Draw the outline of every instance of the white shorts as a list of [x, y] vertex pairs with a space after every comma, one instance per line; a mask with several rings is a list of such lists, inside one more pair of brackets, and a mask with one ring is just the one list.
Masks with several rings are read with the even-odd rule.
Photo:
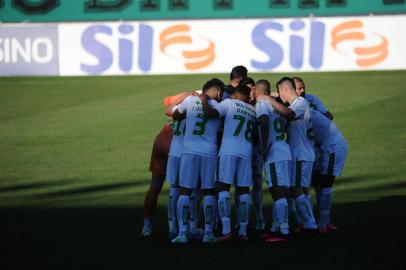
[[218, 181], [231, 185], [234, 184], [237, 186], [246, 187], [252, 186], [253, 183], [252, 178], [252, 167], [251, 160], [247, 160], [240, 157], [229, 155], [221, 155], [219, 159], [219, 170]]
[[293, 163], [289, 160], [285, 160], [287, 161], [282, 161], [267, 163], [265, 163], [265, 177], [267, 181], [268, 185], [268, 187], [290, 187], [291, 183], [291, 163]]
[[166, 179], [171, 186], [178, 186], [179, 184], [179, 178], [180, 162], [182, 160], [178, 157], [169, 155], [168, 157], [166, 173]]
[[325, 151], [322, 155], [321, 162], [321, 173], [325, 175], [327, 175], [340, 176], [342, 173], [347, 155], [348, 151], [348, 147], [343, 147], [337, 151], [332, 153], [326, 152]]
[[313, 166], [314, 161], [292, 161], [291, 172], [292, 172], [291, 177], [291, 186], [294, 187], [300, 187], [309, 188], [311, 183], [312, 174]]
[[215, 175], [217, 162], [217, 158], [191, 154], [182, 154], [180, 163], [179, 184], [182, 187], [190, 189], [194, 189], [198, 188], [205, 189], [211, 189], [215, 187]]

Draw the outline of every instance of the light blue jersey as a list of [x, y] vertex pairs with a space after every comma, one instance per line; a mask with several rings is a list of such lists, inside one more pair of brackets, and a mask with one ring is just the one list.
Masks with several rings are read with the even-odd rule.
[[314, 144], [314, 137], [310, 110], [308, 102], [302, 97], [298, 97], [290, 104], [289, 108], [293, 110], [295, 114], [294, 119], [289, 121], [287, 133], [288, 133], [288, 142], [290, 146], [292, 155], [292, 159], [295, 161], [315, 161]]
[[[174, 156], [180, 158], [182, 153], [183, 147], [183, 142], [185, 130], [185, 119], [184, 119], [180, 121], [175, 121], [171, 124], [173, 131], [173, 135], [168, 155], [170, 156]], [[178, 105], [173, 108], [173, 112], [174, 111], [179, 107]]]
[[312, 94], [305, 94], [304, 98], [308, 101], [310, 107], [317, 111], [318, 111], [323, 114], [325, 114], [328, 110], [325, 106], [316, 95]]
[[223, 136], [219, 155], [231, 155], [240, 157], [251, 161], [252, 157], [252, 135], [254, 127], [255, 115], [255, 108], [251, 105], [242, 101], [234, 99], [226, 99], [214, 107], [219, 113], [220, 117], [225, 117]]
[[347, 143], [343, 136], [339, 130], [334, 123], [334, 122], [329, 119], [316, 110], [311, 109], [311, 114], [314, 133], [314, 138], [315, 146], [319, 148], [321, 152], [329, 151], [330, 152], [334, 152], [338, 149], [342, 148], [347, 147]]
[[260, 101], [256, 103], [256, 112], [257, 118], [263, 115], [268, 116], [269, 132], [268, 140], [268, 144], [271, 147], [266, 158], [266, 162], [274, 163], [280, 161], [292, 160], [291, 152], [289, 144], [286, 142], [285, 138], [286, 126], [287, 124], [285, 119], [281, 117], [273, 107], [268, 102]]
[[[179, 105], [178, 110], [181, 114], [186, 112], [186, 130], [184, 134], [183, 147], [182, 154], [186, 153], [211, 157], [217, 157], [218, 152], [217, 141], [217, 135], [220, 125], [220, 120], [217, 118], [207, 118], [204, 114], [200, 98], [196, 96], [189, 96]], [[219, 103], [214, 100], [209, 100], [209, 106], [215, 106]]]

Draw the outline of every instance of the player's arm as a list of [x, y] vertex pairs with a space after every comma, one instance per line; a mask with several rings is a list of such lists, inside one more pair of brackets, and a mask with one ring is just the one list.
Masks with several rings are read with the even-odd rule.
[[177, 121], [181, 121], [181, 120], [185, 119], [186, 115], [186, 113], [182, 113], [178, 111], [180, 110], [177, 109], [175, 110], [174, 110], [172, 114], [172, 118]]
[[187, 97], [194, 94], [194, 92], [183, 92], [173, 96], [165, 97], [164, 102], [165, 107], [166, 105], [165, 114], [170, 117], [172, 116], [173, 108], [179, 104]]
[[180, 121], [184, 119], [185, 119], [186, 115], [187, 107], [187, 105], [190, 99], [189, 98], [185, 98], [182, 102], [175, 107], [173, 107], [172, 112], [172, 118], [175, 120]]
[[203, 94], [199, 96], [199, 97], [202, 103], [203, 112], [206, 117], [211, 118], [219, 117], [219, 112], [215, 109], [210, 107], [208, 103], [208, 96], [204, 94]]
[[333, 116], [331, 112], [327, 111], [324, 113], [322, 114], [325, 115], [328, 119], [333, 120]]
[[289, 120], [295, 118], [295, 113], [291, 108], [287, 107], [284, 105], [275, 100], [275, 98], [270, 97], [266, 96], [267, 99], [276, 110], [283, 116]]
[[269, 133], [269, 123], [268, 125], [269, 116], [267, 115], [262, 115], [258, 117], [258, 121], [259, 119], [260, 129], [262, 152], [264, 156], [264, 159], [266, 159], [269, 149], [268, 141]]

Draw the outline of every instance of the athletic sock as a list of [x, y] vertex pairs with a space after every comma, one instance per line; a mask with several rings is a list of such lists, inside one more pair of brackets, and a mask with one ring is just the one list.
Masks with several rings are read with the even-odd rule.
[[176, 232], [177, 230], [177, 217], [176, 219], [177, 202], [179, 194], [179, 188], [175, 187], [170, 187], [168, 201], [167, 206], [168, 222], [169, 228], [169, 232]]
[[234, 199], [235, 213], [236, 219], [235, 224], [235, 228], [237, 228], [238, 227], [240, 223], [239, 210], [239, 196], [238, 196], [236, 191], [234, 189]]
[[215, 196], [211, 195], [208, 195], [204, 197], [204, 206], [205, 226], [205, 234], [212, 234], [213, 232], [213, 226], [215, 217], [215, 213], [216, 201]]
[[281, 233], [285, 234], [289, 234], [288, 214], [288, 203], [286, 198], [282, 198], [276, 201], [275, 201], [274, 205], [277, 221], [279, 225], [279, 230], [280, 228]]
[[221, 219], [222, 223], [222, 231], [223, 235], [229, 234], [231, 232], [230, 217], [231, 213], [230, 192], [228, 191], [220, 191], [218, 195], [218, 206]]
[[243, 194], [239, 196], [239, 220], [240, 222], [239, 235], [243, 235], [246, 236], [247, 232], [248, 222], [249, 218], [249, 214], [251, 202], [250, 194]]
[[191, 233], [195, 233], [197, 231], [199, 212], [199, 202], [200, 198], [198, 189], [194, 189], [191, 194], [190, 199], [190, 231]]
[[143, 229], [148, 231], [152, 231], [152, 223], [150, 219], [144, 219]]
[[317, 228], [311, 207], [308, 200], [304, 194], [303, 193], [295, 199], [297, 210], [298, 208], [299, 212], [301, 218], [304, 222], [304, 228], [309, 229], [315, 229]]
[[177, 207], [177, 211], [179, 230], [179, 234], [182, 235], [187, 235], [188, 233], [189, 225], [190, 205], [190, 197], [186, 195], [180, 195], [178, 199]]
[[305, 195], [307, 200], [308, 200], [310, 206], [312, 210], [312, 212], [314, 208], [311, 194], [306, 194], [308, 195]]
[[333, 188], [322, 188], [320, 194], [321, 192], [320, 201], [320, 210], [319, 223], [319, 227], [325, 227], [329, 221], [329, 217], [331, 209], [332, 203]]
[[275, 202], [272, 207], [272, 221], [271, 232], [275, 232], [279, 231], [279, 224], [277, 219], [276, 210]]
[[263, 210], [263, 195], [262, 190], [255, 190], [257, 191], [253, 191], [253, 201], [256, 217], [256, 223], [258, 224], [262, 224], [264, 223]]
[[303, 224], [304, 221], [301, 218], [298, 212], [296, 207], [296, 203], [294, 198], [289, 198], [288, 201], [289, 212], [293, 221], [294, 221], [296, 225]]

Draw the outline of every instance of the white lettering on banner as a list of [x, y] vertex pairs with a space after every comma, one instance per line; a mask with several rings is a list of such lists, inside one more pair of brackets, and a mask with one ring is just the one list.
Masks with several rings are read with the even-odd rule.
[[35, 62], [36, 63], [42, 64], [50, 62], [52, 60], [53, 52], [53, 45], [51, 40], [47, 38], [43, 37], [39, 37], [34, 39], [26, 38], [22, 41], [16, 38], [8, 38], [0, 39], [0, 62], [9, 63], [18, 63], [19, 61], [23, 61], [27, 63]]

